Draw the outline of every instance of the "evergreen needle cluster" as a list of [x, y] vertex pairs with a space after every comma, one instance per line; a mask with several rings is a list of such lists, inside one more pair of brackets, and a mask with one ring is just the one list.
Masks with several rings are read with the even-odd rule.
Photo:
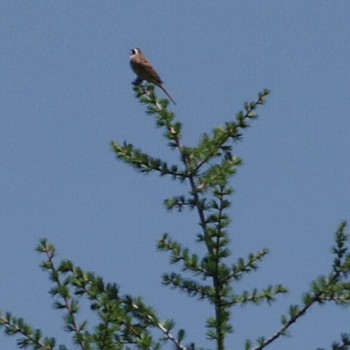
[[[182, 183], [186, 189], [184, 193], [166, 199], [164, 203], [169, 211], [193, 210], [201, 232], [194, 237], [195, 242], [202, 247], [199, 255], [168, 234], [164, 234], [157, 243], [158, 250], [168, 253], [171, 264], [176, 265], [176, 269], [163, 275], [163, 284], [184, 293], [188, 296], [208, 302], [213, 311], [206, 323], [206, 337], [211, 340], [213, 349], [224, 350], [227, 346], [227, 338], [233, 331], [232, 309], [247, 304], [272, 303], [279, 295], [287, 292], [287, 288], [280, 284], [267, 286], [260, 290], [256, 288], [237, 293], [233, 287], [238, 283], [243, 283], [244, 277], [258, 268], [260, 263], [269, 253], [265, 248], [234, 260], [230, 248], [230, 202], [233, 192], [231, 180], [242, 160], [234, 153], [233, 146], [242, 139], [243, 132], [257, 116], [256, 109], [265, 103], [269, 90], [263, 90], [255, 101], [245, 104], [243, 110], [236, 115], [235, 119], [203, 135], [197, 145], [184, 145], [182, 138], [182, 125], [168, 109], [168, 100], [158, 100], [152, 85], [134, 87], [137, 99], [146, 106], [146, 112], [154, 118], [157, 127], [162, 129], [167, 145], [179, 155], [179, 162], [171, 165], [165, 160], [149, 155], [131, 143], [112, 142], [112, 148], [117, 158], [142, 173], [157, 173]], [[40, 267], [48, 272], [52, 285], [50, 292], [54, 300], [55, 308], [63, 311], [65, 330], [72, 334], [72, 343], [81, 350], [162, 349], [169, 343], [178, 350], [192, 350], [201, 348], [186, 337], [185, 329], [176, 329], [174, 319], [160, 321], [154, 309], [144, 304], [141, 298], [122, 294], [115, 283], [105, 283], [103, 279], [74, 265], [71, 261], [66, 260], [56, 263], [56, 248], [44, 238], [37, 247], [37, 251], [46, 256]], [[312, 282], [309, 290], [303, 295], [299, 304], [291, 305], [287, 313], [281, 317], [281, 324], [274, 334], [246, 341], [245, 350], [258, 350], [267, 348], [281, 337], [289, 334], [290, 328], [315, 305], [332, 302], [341, 305], [350, 305], [350, 254], [347, 247], [349, 240], [344, 221], [336, 231], [333, 252], [333, 263], [328, 274], [319, 277]], [[56, 338], [43, 336], [40, 329], [34, 329], [22, 319], [8, 313], [0, 313], [0, 325], [7, 335], [16, 336], [19, 348], [69, 350], [67, 345], [58, 345]], [[86, 320], [80, 321], [81, 301], [84, 297], [97, 320], [93, 326]], [[344, 332], [339, 341], [333, 343], [331, 350], [350, 350], [350, 335]]]

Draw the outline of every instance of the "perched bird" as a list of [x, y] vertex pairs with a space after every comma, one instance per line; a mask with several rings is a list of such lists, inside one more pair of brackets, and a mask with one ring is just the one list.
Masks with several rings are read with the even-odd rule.
[[144, 80], [154, 84], [163, 90], [164, 92], [170, 99], [174, 104], [176, 104], [174, 100], [164, 87], [163, 82], [158, 74], [139, 48], [131, 48], [130, 63], [131, 67], [134, 72], [137, 76], [136, 80], [132, 83], [135, 85], [138, 85]]

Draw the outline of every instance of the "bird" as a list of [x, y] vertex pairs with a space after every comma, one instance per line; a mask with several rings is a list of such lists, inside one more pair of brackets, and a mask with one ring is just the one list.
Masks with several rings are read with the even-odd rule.
[[132, 69], [137, 76], [137, 77], [133, 83], [135, 85], [139, 85], [144, 80], [154, 84], [160, 88], [169, 98], [174, 104], [176, 104], [169, 92], [165, 89], [164, 84], [160, 77], [156, 71], [140, 49], [138, 48], [131, 49], [130, 61], [130, 65]]

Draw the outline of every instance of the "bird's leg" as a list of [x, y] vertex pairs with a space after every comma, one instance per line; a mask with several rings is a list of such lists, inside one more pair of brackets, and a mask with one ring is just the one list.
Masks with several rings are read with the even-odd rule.
[[132, 83], [134, 91], [137, 91], [138, 96], [142, 95], [147, 94], [147, 92], [146, 87], [142, 84], [143, 80], [142, 78], [138, 77], [132, 82]]
[[137, 86], [141, 84], [143, 80], [144, 79], [142, 79], [139, 77], [137, 77], [132, 83], [132, 85]]

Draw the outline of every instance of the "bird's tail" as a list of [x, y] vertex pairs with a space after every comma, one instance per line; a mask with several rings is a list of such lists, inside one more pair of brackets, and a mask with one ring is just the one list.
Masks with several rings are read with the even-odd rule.
[[176, 106], [176, 103], [168, 91], [165, 89], [163, 85], [160, 85], [160, 87], [169, 98]]

